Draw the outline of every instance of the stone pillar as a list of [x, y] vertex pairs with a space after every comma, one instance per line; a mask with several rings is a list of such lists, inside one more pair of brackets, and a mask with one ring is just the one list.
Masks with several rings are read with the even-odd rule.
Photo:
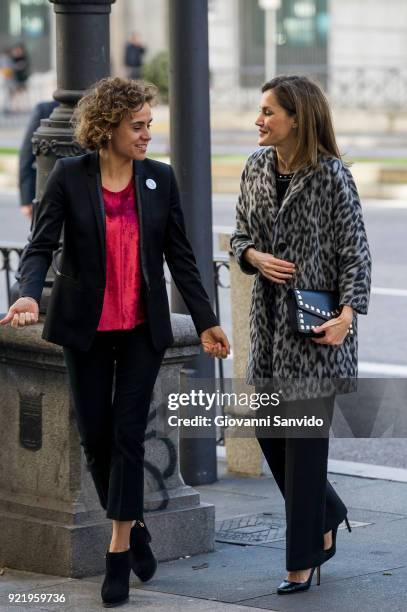
[[276, 43], [277, 25], [276, 20], [277, 16], [276, 12], [281, 6], [281, 0], [259, 0], [259, 5], [265, 12], [265, 72], [266, 80], [270, 80], [276, 76], [276, 67], [277, 63], [276, 58], [277, 52]]
[[[242, 273], [230, 249], [230, 233], [220, 234], [220, 249], [229, 251], [230, 281], [232, 321], [233, 371], [233, 375], [239, 386], [239, 391], [249, 393], [254, 391], [253, 387], [244, 385], [246, 367], [249, 350], [249, 315], [253, 276]], [[225, 430], [225, 442], [228, 471], [249, 476], [260, 476], [263, 472], [263, 456], [258, 443], [254, 436], [248, 437], [247, 428], [243, 428], [243, 433], [239, 427], [231, 427]], [[236, 416], [253, 415], [246, 408], [236, 407], [228, 412]]]
[[[94, 575], [104, 571], [104, 557], [111, 533], [111, 521], [106, 519], [104, 510], [100, 506], [82, 451], [73, 414], [61, 347], [48, 343], [41, 339], [42, 324], [20, 330], [1, 328], [0, 340], [0, 565], [29, 571], [75, 577]], [[169, 392], [178, 392], [182, 366], [199, 352], [199, 342], [189, 315], [172, 315], [175, 344], [167, 350], [154, 390], [146, 438], [145, 489], [146, 521], [153, 537], [153, 548], [160, 561], [214, 550], [214, 506], [200, 503], [199, 493], [184, 484], [179, 472], [178, 431], [173, 430], [160, 439], [159, 432], [165, 431], [166, 399]]]

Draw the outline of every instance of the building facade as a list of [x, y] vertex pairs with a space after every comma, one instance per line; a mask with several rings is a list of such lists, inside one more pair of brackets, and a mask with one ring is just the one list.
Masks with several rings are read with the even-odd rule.
[[[252, 105], [263, 82], [276, 74], [287, 73], [307, 74], [317, 79], [325, 86], [332, 101], [337, 106], [351, 107], [403, 109], [407, 101], [407, 0], [365, 0], [359, 3], [352, 0], [208, 0], [209, 10], [210, 59], [212, 103], [226, 105], [232, 100], [242, 106]], [[30, 55], [31, 73], [43, 73], [53, 70], [55, 53], [53, 8], [48, 0], [1, 0], [0, 5], [0, 51], [14, 42], [24, 41]], [[136, 31], [147, 49], [145, 57], [147, 61], [160, 51], [168, 49], [168, 16], [171, 5], [170, 0], [118, 0], [112, 5], [111, 24], [111, 53], [113, 74], [125, 74], [123, 63], [124, 47], [127, 37]]]

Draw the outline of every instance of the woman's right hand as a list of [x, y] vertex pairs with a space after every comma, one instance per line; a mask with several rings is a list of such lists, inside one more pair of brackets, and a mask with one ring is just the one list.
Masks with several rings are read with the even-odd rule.
[[0, 320], [0, 325], [6, 325], [11, 321], [11, 327], [16, 328], [34, 324], [38, 322], [39, 310], [38, 304], [35, 299], [28, 297], [21, 297], [10, 307], [6, 316]]
[[258, 269], [260, 273], [268, 279], [278, 284], [285, 284], [287, 280], [291, 279], [296, 271], [295, 264], [275, 257], [271, 254], [258, 251], [251, 247], [244, 252], [245, 259], [253, 266]]

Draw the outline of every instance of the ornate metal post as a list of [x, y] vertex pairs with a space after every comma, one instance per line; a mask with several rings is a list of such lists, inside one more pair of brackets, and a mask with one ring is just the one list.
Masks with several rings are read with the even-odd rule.
[[[81, 0], [50, 0], [54, 5], [56, 16], [56, 46], [57, 86], [54, 97], [60, 104], [53, 112], [49, 118], [41, 120], [41, 125], [33, 137], [33, 150], [37, 158], [36, 198], [34, 202], [33, 228], [36, 220], [36, 203], [42, 196], [47, 177], [57, 159], [61, 157], [78, 155], [84, 152], [74, 140], [71, 120], [74, 107], [86, 89], [99, 79], [108, 75], [110, 71], [109, 16], [112, 4], [116, 0], [93, 0], [89, 2]], [[51, 270], [48, 274], [40, 310], [45, 312], [53, 278], [53, 274]]]

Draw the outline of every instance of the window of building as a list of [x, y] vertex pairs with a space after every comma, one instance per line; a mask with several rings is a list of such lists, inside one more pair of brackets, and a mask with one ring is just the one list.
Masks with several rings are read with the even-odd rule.
[[257, 0], [240, 0], [239, 9], [240, 45], [240, 83], [242, 87], [258, 87], [265, 77], [265, 29], [264, 12], [260, 8]]
[[[276, 58], [277, 74], [288, 73], [297, 73], [315, 76], [325, 85], [327, 69], [327, 40], [329, 29], [328, 0], [281, 0], [281, 7], [277, 10], [276, 19]], [[265, 12], [259, 5], [259, 0], [239, 0], [240, 42], [240, 82], [242, 87], [256, 87], [265, 79]]]
[[326, 82], [327, 60], [327, 40], [329, 28], [329, 20], [327, 4], [327, 0], [283, 0], [277, 12], [277, 67], [279, 73], [287, 72], [313, 75], [324, 83]]

